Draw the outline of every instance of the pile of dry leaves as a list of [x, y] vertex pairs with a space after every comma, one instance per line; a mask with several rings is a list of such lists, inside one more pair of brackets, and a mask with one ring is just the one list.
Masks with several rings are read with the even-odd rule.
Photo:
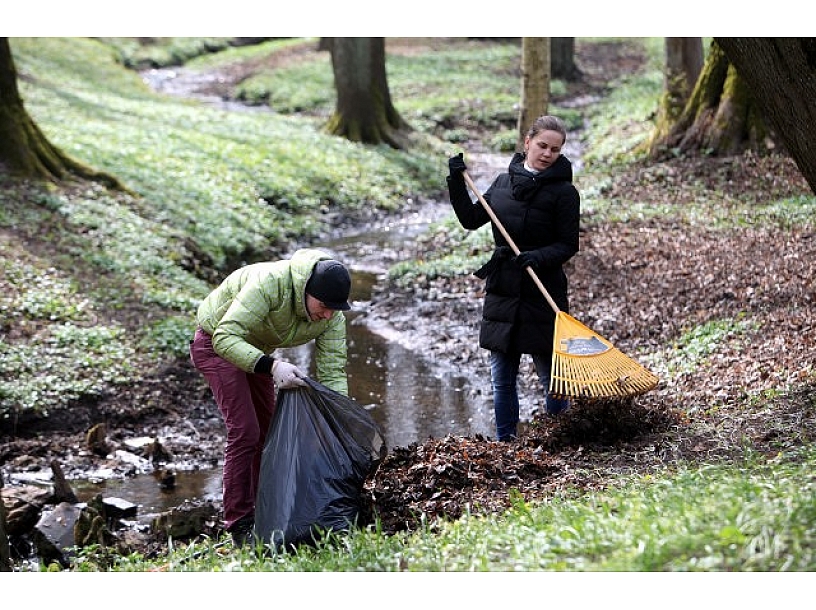
[[636, 399], [608, 399], [574, 404], [571, 410], [557, 418], [537, 417], [525, 428], [519, 440], [511, 443], [499, 442], [477, 436], [472, 438], [452, 436], [392, 450], [366, 487], [385, 533], [415, 529], [424, 521], [432, 523], [437, 519], [457, 519], [465, 513], [496, 514], [508, 509], [515, 498], [527, 501], [541, 500], [568, 489], [589, 489], [601, 487], [610, 476], [632, 468], [619, 458], [615, 446], [640, 446], [678, 424], [677, 417], [667, 413], [651, 412], [638, 406]]

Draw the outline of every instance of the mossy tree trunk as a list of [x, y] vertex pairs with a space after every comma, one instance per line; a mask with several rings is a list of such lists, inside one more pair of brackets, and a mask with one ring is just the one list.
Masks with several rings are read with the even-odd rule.
[[387, 82], [385, 63], [385, 38], [339, 37], [333, 39], [330, 44], [332, 65], [337, 96], [336, 110], [325, 127], [328, 133], [346, 138], [351, 141], [369, 144], [386, 144], [397, 149], [407, 148], [408, 144], [407, 134], [412, 131], [393, 106]]
[[651, 139], [652, 143], [659, 142], [665, 138], [679, 118], [687, 102], [693, 91], [702, 69], [704, 61], [703, 44], [701, 38], [690, 38], [668, 37], [664, 39], [664, 50], [665, 54], [663, 91], [659, 104], [655, 128]]
[[749, 88], [718, 44], [713, 41], [710, 50], [695, 86], [682, 111], [675, 121], [659, 127], [657, 134], [650, 142], [650, 156], [654, 159], [666, 158], [679, 153], [698, 152], [715, 155], [733, 155], [751, 149], [763, 152], [774, 146], [772, 135]]
[[517, 152], [522, 150], [525, 136], [529, 128], [538, 117], [546, 114], [549, 106], [551, 65], [550, 60], [550, 38], [533, 38], [523, 37], [522, 42], [521, 65], [521, 100], [517, 125], [518, 135], [516, 147]]
[[72, 176], [98, 181], [112, 188], [126, 190], [116, 178], [94, 170], [74, 160], [50, 143], [25, 109], [17, 84], [17, 74], [8, 38], [0, 37], [0, 169], [4, 169], [8, 173], [30, 178], [57, 181]]
[[816, 120], [816, 38], [715, 38], [717, 42], [744, 79], [767, 119], [813, 191], [816, 194], [816, 139], [813, 134]]

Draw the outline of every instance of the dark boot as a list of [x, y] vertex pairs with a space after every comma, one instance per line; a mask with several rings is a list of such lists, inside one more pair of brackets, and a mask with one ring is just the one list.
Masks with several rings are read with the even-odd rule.
[[567, 411], [570, 407], [570, 401], [565, 398], [557, 398], [549, 394], [546, 397], [546, 414], [549, 416], [557, 416]]
[[254, 545], [255, 541], [254, 526], [254, 515], [246, 515], [234, 523], [228, 530], [232, 536], [233, 544], [238, 547], [248, 545]]

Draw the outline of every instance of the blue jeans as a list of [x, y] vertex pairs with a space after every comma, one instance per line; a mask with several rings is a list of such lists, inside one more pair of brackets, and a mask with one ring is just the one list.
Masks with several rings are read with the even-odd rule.
[[[510, 440], [517, 435], [517, 427], [519, 420], [519, 401], [517, 383], [521, 354], [516, 352], [506, 353], [491, 351], [490, 360], [497, 440]], [[541, 385], [546, 395], [546, 413], [552, 415], [556, 415], [566, 410], [569, 406], [569, 400], [555, 398], [549, 394], [551, 360], [537, 355], [532, 355], [533, 362]]]

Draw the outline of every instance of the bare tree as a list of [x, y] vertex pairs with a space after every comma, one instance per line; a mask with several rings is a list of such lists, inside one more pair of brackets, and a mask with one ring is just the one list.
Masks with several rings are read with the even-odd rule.
[[677, 119], [661, 128], [661, 133], [650, 142], [650, 156], [657, 159], [679, 153], [702, 151], [714, 155], [738, 154], [748, 149], [764, 152], [773, 146], [773, 137], [749, 88], [716, 42], [712, 42], [708, 55], [692, 92]]
[[715, 38], [716, 42], [723, 50], [747, 84], [769, 122], [804, 176], [812, 190], [816, 193], [816, 142], [814, 135], [816, 116], [816, 38]]
[[551, 78], [565, 80], [571, 82], [581, 80], [582, 74], [575, 62], [575, 37], [551, 37], [550, 42], [551, 66]]
[[530, 38], [524, 37], [522, 41], [521, 68], [522, 77], [521, 86], [521, 100], [518, 119], [518, 136], [516, 150], [522, 151], [525, 134], [536, 118], [547, 113], [550, 95], [550, 38]]
[[664, 66], [664, 82], [663, 91], [659, 104], [655, 129], [650, 140], [650, 151], [654, 154], [679, 118], [692, 92], [702, 70], [704, 59], [702, 38], [673, 38], [664, 38], [665, 61]]
[[73, 176], [98, 181], [112, 188], [126, 190], [116, 178], [94, 170], [71, 158], [50, 142], [26, 111], [17, 84], [17, 73], [8, 38], [2, 37], [0, 41], [0, 167], [4, 167], [8, 172], [27, 177], [54, 181]]
[[328, 133], [344, 137], [352, 141], [373, 144], [385, 143], [394, 148], [401, 149], [408, 146], [407, 135], [412, 128], [403, 120], [392, 103], [388, 86], [385, 65], [385, 38], [361, 38], [345, 37], [333, 39], [329, 45], [337, 95], [336, 110], [326, 126]]

